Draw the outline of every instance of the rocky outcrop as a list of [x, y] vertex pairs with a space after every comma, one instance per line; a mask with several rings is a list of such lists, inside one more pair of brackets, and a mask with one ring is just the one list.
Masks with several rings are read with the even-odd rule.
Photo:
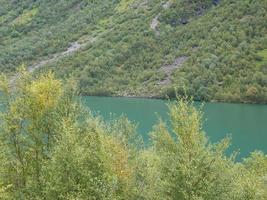
[[214, 5], [218, 5], [220, 1], [221, 0], [212, 0], [212, 2]]
[[153, 19], [150, 24], [150, 28], [153, 29], [157, 36], [158, 34], [159, 36], [158, 23], [159, 25], [158, 17], [159, 19], [159, 14], [154, 18]]
[[181, 57], [176, 58], [172, 64], [162, 66], [160, 69], [165, 73], [165, 78], [159, 82], [157, 83], [160, 85], [169, 85], [167, 84], [171, 83], [171, 74], [177, 69], [181, 67], [184, 62], [189, 58], [185, 56], [181, 56]]
[[[153, 18], [150, 24], [150, 28], [153, 29], [156, 34], [157, 35], [161, 34], [160, 33], [158, 29], [159, 19], [158, 21], [160, 14], [160, 13], [155, 17]], [[166, 2], [167, 3], [162, 4], [162, 8], [165, 9], [171, 8], [169, 7], [173, 4], [172, 3], [170, 0]]]
[[172, 2], [170, 0], [168, 1], [161, 6], [165, 9], [166, 9], [170, 8], [172, 4]]

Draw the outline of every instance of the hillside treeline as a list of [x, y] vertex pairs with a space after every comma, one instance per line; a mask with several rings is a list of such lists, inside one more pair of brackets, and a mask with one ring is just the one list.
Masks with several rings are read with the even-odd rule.
[[[175, 97], [175, 93], [182, 95], [186, 94], [193, 96], [195, 100], [215, 101], [267, 103], [267, 40], [266, 36], [267, 28], [267, 0], [123, 0], [104, 0], [100, 1], [90, 0], [47, 1], [37, 0], [0, 0], [0, 72], [12, 73], [22, 64], [28, 66], [39, 63], [67, 50], [73, 43], [77, 42], [85, 46], [65, 57], [42, 66], [46, 69], [52, 69], [58, 77], [73, 77], [78, 80], [79, 87], [84, 95], [122, 96]], [[186, 57], [186, 61], [175, 66], [175, 61]], [[173, 66], [170, 70], [167, 66]]]

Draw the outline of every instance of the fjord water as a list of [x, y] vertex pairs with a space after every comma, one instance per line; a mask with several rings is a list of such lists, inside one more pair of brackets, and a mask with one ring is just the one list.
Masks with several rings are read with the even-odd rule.
[[[232, 140], [232, 143], [228, 152], [239, 151], [238, 159], [248, 156], [251, 151], [260, 150], [267, 153], [267, 105], [236, 104], [226, 103], [205, 103], [203, 110], [204, 114], [204, 130], [212, 142], [217, 142], [221, 139], [227, 136], [231, 136]], [[140, 133], [146, 141], [149, 139], [148, 134], [152, 129], [153, 125], [157, 123], [159, 117], [168, 122], [169, 119], [168, 114], [168, 109], [166, 105], [167, 101], [155, 99], [129, 98], [105, 97], [94, 97], [88, 96], [83, 98], [84, 104], [89, 107], [94, 114], [99, 114], [106, 120], [108, 120], [115, 116], [125, 115], [132, 121], [138, 124], [138, 133]], [[198, 108], [201, 103], [197, 102], [195, 104]]]

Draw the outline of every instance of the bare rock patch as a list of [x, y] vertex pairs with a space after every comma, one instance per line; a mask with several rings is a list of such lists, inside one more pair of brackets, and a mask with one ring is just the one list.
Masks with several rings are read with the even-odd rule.
[[171, 83], [171, 75], [175, 70], [180, 68], [184, 62], [189, 58], [185, 56], [181, 56], [181, 57], [176, 58], [172, 64], [162, 66], [160, 69], [161, 70], [164, 72], [166, 77], [162, 80], [159, 83], [158, 81], [158, 85], [166, 85]]

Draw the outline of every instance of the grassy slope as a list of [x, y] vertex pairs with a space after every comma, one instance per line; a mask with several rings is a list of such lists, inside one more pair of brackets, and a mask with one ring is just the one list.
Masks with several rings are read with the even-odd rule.
[[[83, 42], [93, 37], [97, 38], [95, 42], [89, 44], [82, 50], [47, 66], [43, 69], [52, 69], [60, 76], [73, 76], [79, 80], [83, 94], [98, 95], [159, 96], [174, 95], [175, 90], [180, 94], [186, 93], [195, 96], [195, 99], [243, 102], [267, 102], [267, 66], [264, 60], [267, 47], [266, 28], [267, 1], [245, 0], [233, 1], [227, 0], [221, 1], [218, 6], [212, 5], [211, 1], [206, 0], [190, 2], [201, 2], [197, 4], [191, 4], [184, 0], [175, 0], [170, 8], [164, 9], [160, 0], [147, 1], [143, 0], [91, 1], [60, 1], [56, 3], [49, 1], [20, 1], [16, 3], [5, 0], [0, 0], [1, 5], [5, 5], [0, 10], [0, 43], [4, 48], [0, 48], [0, 68], [4, 71], [9, 72], [22, 63], [29, 65], [50, 56], [54, 53], [63, 51], [74, 41]], [[164, 66], [172, 64], [175, 59], [185, 55], [188, 59], [177, 69], [172, 71], [170, 82], [164, 81], [169, 78], [164, 72]], [[157, 35], [150, 27], [150, 23], [159, 13], [157, 30], [161, 34]], [[180, 20], [186, 16], [188, 23], [181, 25]]]

